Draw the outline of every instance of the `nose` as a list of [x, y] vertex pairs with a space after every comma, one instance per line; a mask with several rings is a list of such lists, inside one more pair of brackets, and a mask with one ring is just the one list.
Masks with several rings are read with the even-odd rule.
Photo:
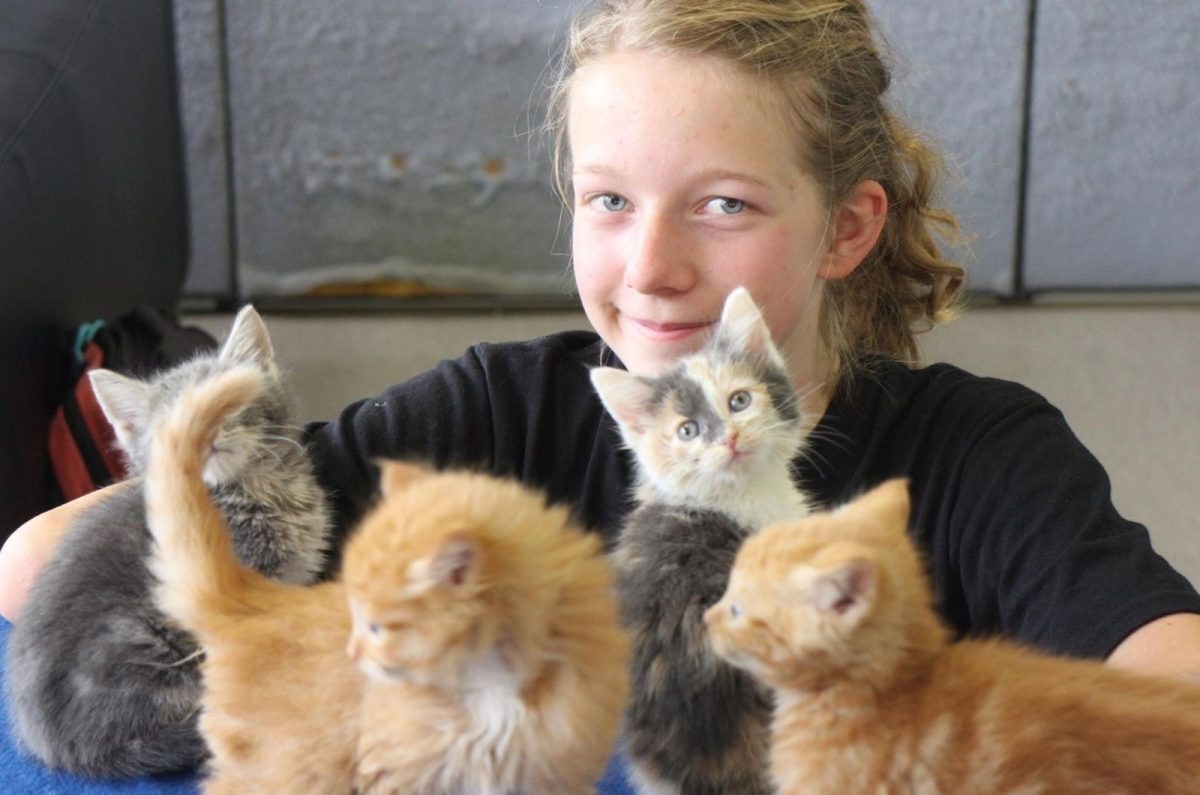
[[691, 263], [691, 252], [686, 233], [675, 219], [663, 213], [648, 212], [643, 214], [635, 231], [625, 267], [625, 282], [628, 287], [644, 294], [667, 294], [685, 292], [695, 283], [695, 272]]

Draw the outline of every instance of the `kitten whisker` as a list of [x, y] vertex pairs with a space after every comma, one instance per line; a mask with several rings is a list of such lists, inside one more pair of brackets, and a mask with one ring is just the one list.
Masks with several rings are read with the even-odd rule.
[[303, 443], [294, 438], [282, 435], [274, 434], [262, 434], [261, 438], [266, 439], [270, 439], [285, 442], [294, 446], [302, 450], [304, 449]]

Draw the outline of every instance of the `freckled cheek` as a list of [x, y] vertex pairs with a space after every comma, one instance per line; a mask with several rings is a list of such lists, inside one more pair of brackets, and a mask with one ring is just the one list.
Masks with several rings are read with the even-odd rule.
[[577, 226], [573, 235], [572, 248], [572, 264], [577, 285], [581, 292], [595, 294], [609, 289], [621, 281], [624, 264], [611, 237], [586, 230], [582, 230]]

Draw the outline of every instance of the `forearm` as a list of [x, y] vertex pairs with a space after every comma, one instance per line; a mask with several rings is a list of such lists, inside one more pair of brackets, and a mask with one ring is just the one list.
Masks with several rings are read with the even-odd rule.
[[127, 483], [123, 482], [91, 493], [34, 517], [17, 529], [0, 548], [0, 615], [11, 622], [16, 621], [39, 572], [53, 554], [60, 540], [79, 513], [107, 497], [113, 490], [126, 487]]

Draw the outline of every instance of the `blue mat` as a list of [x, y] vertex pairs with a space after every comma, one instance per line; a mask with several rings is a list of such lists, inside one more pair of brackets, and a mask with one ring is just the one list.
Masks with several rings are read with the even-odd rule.
[[[107, 780], [83, 779], [44, 768], [37, 761], [21, 755], [13, 746], [7, 713], [7, 704], [0, 711], [0, 793], [17, 793], [33, 795], [106, 795], [113, 793], [168, 795], [192, 795], [199, 792], [199, 782], [197, 776], [177, 776], [124, 780]], [[615, 755], [596, 791], [602, 795], [632, 795], [632, 791], [626, 781], [624, 765], [619, 755]], [[0, 680], [3, 676], [4, 649], [11, 625], [0, 619]]]

